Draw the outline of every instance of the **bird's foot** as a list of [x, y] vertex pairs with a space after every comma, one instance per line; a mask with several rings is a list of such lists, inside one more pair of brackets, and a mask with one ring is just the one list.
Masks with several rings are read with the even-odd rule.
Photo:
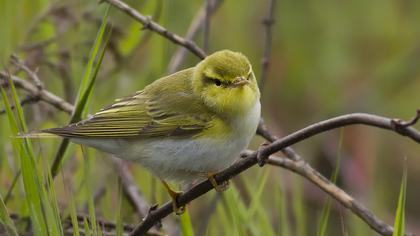
[[185, 205], [180, 205], [178, 200], [180, 195], [184, 192], [180, 191], [177, 191], [170, 188], [169, 184], [162, 180], [162, 182], [165, 188], [169, 194], [172, 200], [173, 211], [174, 211], [176, 215], [180, 215], [184, 213], [185, 211]]
[[208, 179], [211, 183], [214, 188], [217, 192], [222, 192], [227, 190], [229, 186], [229, 181], [224, 181], [220, 184], [218, 184], [214, 177], [215, 173], [206, 173]]

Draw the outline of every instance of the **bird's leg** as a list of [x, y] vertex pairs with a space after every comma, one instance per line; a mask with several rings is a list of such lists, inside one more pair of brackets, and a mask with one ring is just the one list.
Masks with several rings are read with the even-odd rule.
[[175, 214], [180, 215], [184, 213], [185, 211], [185, 206], [180, 206], [178, 202], [178, 198], [181, 193], [182, 195], [182, 191], [176, 191], [172, 189], [171, 188], [168, 183], [163, 180], [161, 180], [165, 188], [169, 194], [172, 200], [173, 209], [175, 213]]
[[214, 177], [214, 175], [217, 173], [207, 172], [206, 175], [208, 179], [211, 183], [214, 188], [217, 192], [222, 192], [226, 190], [229, 186], [229, 181], [224, 181], [220, 184], [217, 183]]

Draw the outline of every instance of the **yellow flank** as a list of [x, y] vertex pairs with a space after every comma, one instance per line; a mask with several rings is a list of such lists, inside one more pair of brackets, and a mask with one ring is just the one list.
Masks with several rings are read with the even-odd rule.
[[218, 139], [222, 139], [229, 138], [232, 132], [232, 127], [226, 122], [221, 119], [217, 118], [216, 118], [209, 121], [208, 127], [201, 132], [195, 135], [194, 138], [201, 138]]

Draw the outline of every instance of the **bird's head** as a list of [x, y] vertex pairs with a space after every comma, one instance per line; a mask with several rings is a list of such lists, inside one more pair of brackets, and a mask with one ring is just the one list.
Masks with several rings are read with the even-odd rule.
[[214, 53], [208, 56], [195, 67], [192, 85], [195, 93], [201, 97], [206, 105], [212, 110], [218, 113], [229, 115], [239, 115], [250, 110], [255, 104], [259, 100], [260, 94], [254, 73], [251, 65], [249, 61], [243, 54], [227, 50], [223, 50]]

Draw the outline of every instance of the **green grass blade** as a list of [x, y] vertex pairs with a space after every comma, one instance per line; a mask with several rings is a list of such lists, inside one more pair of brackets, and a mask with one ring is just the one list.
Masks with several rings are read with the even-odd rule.
[[87, 201], [89, 216], [90, 225], [92, 232], [93, 235], [97, 235], [97, 225], [95, 213], [94, 198], [93, 194], [94, 195], [93, 191], [94, 187], [92, 183], [92, 178], [91, 171], [92, 173], [91, 164], [92, 159], [90, 158], [91, 156], [88, 149], [86, 149], [82, 146], [81, 145], [84, 158], [84, 169], [83, 167], [84, 173], [84, 184], [85, 190], [87, 197]]
[[252, 225], [245, 224], [245, 220], [247, 213], [246, 207], [240, 196], [240, 194], [236, 187], [233, 184], [228, 190], [224, 192], [222, 198], [225, 208], [225, 214], [229, 215], [230, 224], [226, 224], [225, 227], [233, 227], [233, 235], [245, 235], [247, 227], [252, 227]]
[[[261, 235], [274, 236], [275, 234], [273, 228], [266, 211], [264, 211], [264, 207], [262, 198], [264, 190], [266, 186], [269, 174], [269, 169], [262, 169], [259, 171], [259, 175], [255, 183], [252, 184], [248, 182], [244, 181], [244, 186], [249, 195], [251, 200], [245, 215], [244, 223], [249, 226], [250, 230], [253, 235]], [[256, 184], [258, 185], [257, 189], [255, 190], [254, 184]]]
[[192, 225], [191, 221], [190, 216], [187, 209], [186, 210], [181, 216], [180, 219], [180, 223], [181, 231], [183, 236], [193, 236], [194, 234]]
[[3, 225], [6, 230], [8, 235], [13, 236], [18, 236], [18, 234], [15, 226], [12, 220], [9, 215], [6, 207], [0, 194], [0, 225]]
[[86, 217], [84, 217], [84, 225], [85, 235], [88, 236], [92, 235], [90, 230], [88, 221]]
[[[81, 84], [79, 88], [77, 98], [75, 104], [75, 109], [73, 113], [69, 123], [73, 123], [79, 121], [82, 117], [84, 113], [87, 113], [87, 105], [91, 96], [96, 78], [98, 72], [105, 52], [106, 46], [109, 40], [111, 31], [109, 29], [107, 34], [105, 34], [106, 31], [107, 21], [110, 8], [108, 4], [105, 13], [103, 17], [101, 25], [91, 51], [89, 58]], [[59, 170], [63, 156], [66, 151], [69, 144], [69, 140], [64, 138], [62, 142], [61, 142], [53, 163], [51, 170], [52, 176], [55, 177]], [[97, 58], [98, 60], [95, 66], [94, 63]], [[103, 45], [102, 50], [100, 51], [102, 43]], [[95, 72], [92, 76], [92, 69]], [[104, 34], [106, 39], [104, 40]]]
[[[331, 205], [331, 198], [327, 196], [327, 199], [323, 207], [322, 211], [318, 228], [318, 236], [323, 236], [327, 235], [327, 228], [329, 220]], [[335, 167], [332, 175], [330, 179], [332, 183], [336, 183], [340, 167], [341, 161], [341, 153], [343, 141], [344, 129], [342, 129], [344, 128], [340, 129], [340, 136], [339, 140], [337, 158]]]
[[407, 170], [406, 165], [404, 168], [403, 175], [401, 183], [399, 196], [397, 209], [396, 210], [396, 214], [394, 224], [394, 229], [393, 236], [403, 236], [405, 233], [405, 209], [406, 199], [407, 179]]
[[[32, 221], [37, 223], [33, 223], [35, 235], [63, 235], [63, 231], [61, 223], [55, 191], [51, 179], [47, 182], [48, 192], [44, 184], [44, 172], [48, 172], [48, 164], [44, 158], [44, 170], [38, 165], [30, 140], [25, 138], [26, 139], [14, 139], [14, 142], [18, 145], [14, 145], [15, 153], [19, 153], [20, 161], [20, 165], [26, 198], [31, 214]], [[11, 93], [14, 103], [17, 116], [15, 118], [12, 113], [10, 104], [4, 91], [1, 91], [9, 113], [8, 117], [13, 125], [14, 135], [18, 135], [16, 131], [19, 131], [19, 126], [21, 132], [27, 132], [27, 128], [22, 107], [21, 106], [14, 84], [10, 80], [10, 87]]]
[[327, 235], [327, 228], [329, 220], [330, 211], [331, 205], [331, 200], [329, 197], [324, 204], [321, 214], [319, 225], [318, 234], [318, 236], [323, 236]]
[[280, 225], [280, 230], [279, 234], [282, 235], [290, 235], [290, 233], [289, 226], [290, 228], [289, 220], [287, 214], [287, 207], [288, 205], [286, 201], [286, 194], [284, 190], [283, 189], [283, 183], [280, 183], [278, 187], [276, 189], [275, 197], [275, 201], [278, 205], [279, 212], [280, 216], [279, 215]]
[[[42, 200], [40, 196], [38, 177], [36, 170], [38, 170], [30, 144], [27, 139], [12, 139], [14, 154], [17, 154], [20, 160], [20, 168], [22, 172], [23, 184], [24, 190], [26, 195], [25, 199], [30, 211], [31, 219], [34, 224], [33, 230], [35, 235], [48, 235], [47, 227], [44, 212], [42, 208]], [[18, 114], [17, 119], [14, 115], [11, 108], [11, 104], [3, 88], [1, 90], [6, 112], [8, 117], [12, 135], [16, 136], [19, 132], [19, 127], [26, 127], [23, 116], [23, 113], [19, 103], [14, 85], [11, 81], [9, 81], [13, 99], [15, 103], [16, 110]]]
[[[19, 129], [16, 121], [12, 111], [11, 109], [11, 105], [8, 98], [6, 93], [2, 86], [1, 88], [1, 90], [3, 101], [4, 101], [5, 109], [8, 118], [9, 124], [9, 126], [11, 130], [12, 134], [17, 134], [19, 131]], [[14, 138], [12, 141], [15, 140]]]
[[[54, 185], [54, 183], [53, 179], [49, 170], [49, 164], [47, 159], [46, 158], [42, 158], [44, 165], [44, 172], [47, 177], [46, 180], [47, 191], [44, 191], [45, 195], [44, 199], [48, 199], [50, 203], [50, 206], [46, 212], [49, 212], [50, 217], [48, 221], [52, 223], [48, 224], [54, 224], [53, 231], [54, 229], [53, 235], [64, 235], [64, 231], [61, 224], [59, 208], [58, 204], [57, 195]], [[41, 186], [43, 190], [46, 187], [42, 186]]]
[[296, 223], [295, 229], [295, 235], [300, 236], [305, 236], [307, 235], [306, 230], [307, 225], [306, 222], [306, 215], [303, 196], [303, 183], [299, 176], [293, 176], [293, 184], [292, 193], [294, 195], [290, 198], [293, 199], [292, 205], [293, 203], [293, 209], [294, 219]]
[[257, 211], [257, 209], [262, 208], [262, 202], [261, 200], [262, 194], [267, 182], [269, 172], [268, 169], [264, 169], [257, 181], [258, 185], [258, 189], [255, 191], [250, 191], [251, 201], [249, 208], [248, 207], [247, 218], [246, 216], [247, 221], [251, 219]]
[[74, 197], [71, 194], [69, 202], [70, 206], [70, 215], [73, 231], [73, 236], [79, 236], [79, 224], [77, 218], [77, 213], [75, 201]]
[[21, 176], [21, 170], [18, 170], [18, 171], [13, 178], [12, 183], [9, 188], [6, 194], [4, 201], [4, 202], [6, 205], [9, 200], [12, 194], [12, 192], [16, 185], [18, 181]]

